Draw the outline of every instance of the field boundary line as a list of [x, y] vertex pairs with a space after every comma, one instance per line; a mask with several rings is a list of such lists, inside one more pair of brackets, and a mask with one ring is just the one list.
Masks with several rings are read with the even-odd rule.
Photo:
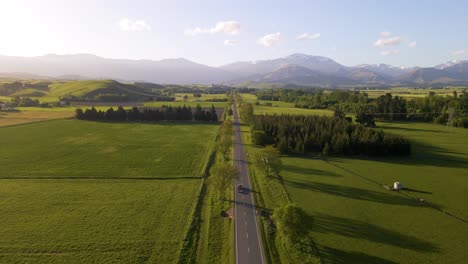
[[170, 177], [85, 177], [77, 176], [79, 177], [69, 176], [62, 177], [58, 176], [49, 176], [41, 177], [35, 176], [31, 177], [23, 176], [25, 177], [19, 176], [0, 176], [0, 180], [151, 180], [149, 181], [156, 180], [162, 180], [195, 179], [202, 179], [202, 177], [196, 176], [192, 176]]
[[[14, 127], [19, 126], [32, 124], [39, 123], [54, 121], [61, 120], [72, 120], [76, 118], [74, 116], [72, 117], [56, 118], [52, 119], [48, 119], [40, 120], [29, 122], [17, 124], [6, 125], [2, 126], [0, 123], [0, 130], [1, 128]], [[10, 118], [13, 119], [28, 119], [26, 118]]]

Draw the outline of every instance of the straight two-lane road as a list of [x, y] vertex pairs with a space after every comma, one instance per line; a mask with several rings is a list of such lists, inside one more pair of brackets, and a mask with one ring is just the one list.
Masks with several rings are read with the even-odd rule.
[[[249, 176], [248, 164], [245, 152], [244, 151], [240, 126], [236, 104], [234, 102], [233, 107], [234, 144], [233, 150], [234, 154], [234, 166], [239, 170], [240, 174], [239, 178], [234, 181], [235, 185], [235, 227], [236, 263], [239, 264], [265, 264], [264, 259], [263, 250], [257, 223], [256, 212]], [[242, 184], [244, 191], [243, 193], [239, 193], [237, 189], [237, 184]]]

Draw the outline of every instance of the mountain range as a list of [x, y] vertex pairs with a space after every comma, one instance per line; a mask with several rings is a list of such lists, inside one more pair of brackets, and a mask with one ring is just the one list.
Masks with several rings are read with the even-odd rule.
[[353, 66], [345, 66], [327, 57], [298, 54], [294, 54], [280, 58], [268, 60], [236, 62], [218, 67], [213, 67], [193, 62], [182, 58], [159, 60], [136, 60], [110, 59], [88, 54], [60, 55], [49, 54], [44, 56], [29, 57], [0, 56], [0, 78], [57, 79], [112, 79], [126, 81], [140, 81], [167, 84], [211, 84], [252, 85], [260, 83], [267, 83], [304, 86], [325, 86], [330, 87], [352, 85], [383, 86], [388, 85], [406, 85], [410, 86], [429, 85], [468, 85], [468, 61], [452, 61], [432, 67], [417, 67], [407, 68], [397, 67], [385, 64], [365, 64]]

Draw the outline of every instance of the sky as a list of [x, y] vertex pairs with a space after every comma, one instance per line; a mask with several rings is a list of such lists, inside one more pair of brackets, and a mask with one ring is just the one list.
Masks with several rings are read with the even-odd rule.
[[129, 0], [0, 0], [0, 54], [12, 56], [39, 56], [47, 54], [66, 54], [89, 53], [108, 58], [129, 59], [147, 59], [156, 60], [182, 57], [199, 63], [216, 66], [234, 62], [277, 58], [296, 53], [301, 53], [328, 57], [344, 65], [385, 63], [402, 67], [421, 66], [426, 67], [457, 59], [468, 59], [468, 1], [396, 0], [318, 0], [290, 1], [237, 0], [233, 1]]

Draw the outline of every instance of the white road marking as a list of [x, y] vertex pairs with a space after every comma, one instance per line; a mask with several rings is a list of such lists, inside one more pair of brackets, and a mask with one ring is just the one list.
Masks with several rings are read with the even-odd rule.
[[248, 231], [246, 234], [246, 238], [248, 239]]
[[250, 253], [250, 247], [248, 247], [248, 253]]

